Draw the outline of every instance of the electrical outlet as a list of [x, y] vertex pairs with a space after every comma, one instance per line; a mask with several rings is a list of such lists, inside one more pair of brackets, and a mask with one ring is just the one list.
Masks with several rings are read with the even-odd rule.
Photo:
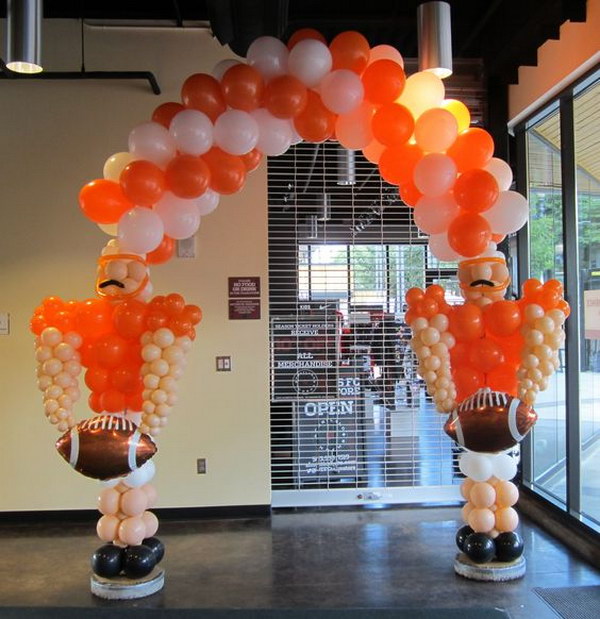
[[206, 458], [198, 458], [197, 461], [197, 474], [206, 474]]
[[9, 335], [10, 331], [10, 314], [7, 312], [0, 312], [0, 335]]
[[177, 258], [196, 258], [196, 236], [194, 235], [188, 238], [182, 239], [177, 241]]

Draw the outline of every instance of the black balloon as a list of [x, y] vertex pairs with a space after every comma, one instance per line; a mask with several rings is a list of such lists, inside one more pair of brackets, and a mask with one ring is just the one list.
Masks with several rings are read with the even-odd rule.
[[463, 546], [463, 551], [469, 559], [476, 563], [487, 563], [491, 561], [495, 554], [495, 547], [494, 542], [490, 536], [484, 533], [471, 533], [465, 540]]
[[157, 562], [153, 551], [146, 546], [141, 545], [127, 547], [124, 552], [123, 571], [128, 578], [134, 579], [143, 577], [149, 574], [153, 569]]
[[469, 525], [465, 525], [458, 530], [456, 534], [456, 544], [459, 550], [462, 551], [464, 550], [464, 543], [466, 539], [470, 534], [474, 533], [473, 529]]
[[97, 575], [106, 578], [111, 578], [119, 575], [123, 567], [123, 549], [112, 544], [106, 544], [96, 550], [91, 559], [91, 564], [93, 572]]
[[495, 539], [496, 559], [499, 561], [508, 562], [516, 560], [522, 555], [524, 546], [523, 540], [517, 532], [503, 532]]
[[156, 563], [160, 562], [164, 556], [165, 550], [164, 544], [156, 537], [151, 537], [143, 540], [142, 545], [146, 546], [152, 550], [154, 554], [156, 559]]

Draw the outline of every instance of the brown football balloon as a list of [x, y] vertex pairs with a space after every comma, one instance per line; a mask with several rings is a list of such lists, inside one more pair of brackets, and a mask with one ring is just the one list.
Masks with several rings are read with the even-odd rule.
[[522, 440], [535, 423], [537, 419], [537, 415], [531, 406], [514, 397], [501, 392], [492, 391], [488, 388], [482, 388], [459, 404], [449, 417], [444, 426], [444, 430], [454, 441], [470, 450], [477, 452], [496, 452], [511, 448]]
[[140, 467], [156, 453], [157, 447], [150, 436], [140, 432], [136, 425], [129, 420], [111, 415], [104, 415], [82, 421], [61, 437], [56, 444], [56, 448], [63, 458], [77, 471], [88, 477], [105, 480], [126, 475]]

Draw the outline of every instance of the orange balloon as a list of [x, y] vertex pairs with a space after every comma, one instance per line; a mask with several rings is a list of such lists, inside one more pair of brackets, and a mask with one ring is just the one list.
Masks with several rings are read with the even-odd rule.
[[452, 374], [457, 390], [457, 400], [461, 401], [474, 393], [484, 385], [484, 377], [482, 373], [476, 369], [468, 366], [461, 366], [453, 369]]
[[494, 340], [502, 349], [506, 362], [514, 365], [521, 363], [521, 356], [524, 345], [524, 339], [519, 330], [508, 336], [499, 337], [491, 335], [487, 336]]
[[530, 278], [525, 281], [522, 285], [522, 292], [523, 296], [527, 297], [531, 297], [538, 293], [542, 288], [542, 284], [539, 280], [534, 278]]
[[416, 187], [412, 181], [408, 181], [408, 182], [399, 187], [399, 195], [402, 201], [408, 206], [413, 207], [423, 195]]
[[122, 337], [126, 339], [138, 338], [145, 331], [145, 317], [147, 309], [146, 304], [134, 299], [130, 299], [122, 302], [117, 306], [113, 314], [113, 321], [117, 333]]
[[471, 366], [484, 373], [489, 372], [505, 361], [502, 349], [492, 340], [488, 338], [483, 338], [470, 344], [469, 351], [469, 362]]
[[434, 299], [436, 302], [441, 303], [445, 302], [445, 291], [443, 287], [436, 284], [434, 284], [427, 287], [425, 291], [425, 296], [429, 298]]
[[253, 150], [245, 154], [240, 156], [248, 172], [255, 170], [259, 166], [262, 159], [262, 153], [256, 149]]
[[343, 69], [348, 69], [360, 75], [366, 68], [369, 60], [370, 48], [368, 41], [363, 35], [355, 31], [346, 31], [339, 34], [334, 38], [329, 47], [333, 61], [332, 70]]
[[91, 392], [88, 398], [88, 403], [89, 407], [93, 412], [98, 413], [102, 412], [104, 410], [101, 404], [100, 399], [101, 394], [96, 392]]
[[406, 143], [411, 136], [414, 130], [414, 120], [412, 114], [405, 106], [394, 103], [390, 103], [379, 108], [372, 118], [372, 130], [374, 138], [379, 142], [387, 146], [400, 146]]
[[450, 355], [451, 359], [452, 367], [459, 367], [468, 364], [469, 349], [469, 345], [467, 343], [458, 341], [453, 348], [450, 349]]
[[558, 302], [558, 303], [556, 307], [562, 311], [568, 317], [570, 314], [570, 308], [569, 304], [566, 300], [562, 299]]
[[378, 163], [382, 154], [386, 147], [380, 143], [376, 140], [372, 140], [367, 146], [362, 149], [363, 156], [372, 163]]
[[506, 235], [504, 234], [492, 234], [492, 238], [491, 239], [493, 242], [498, 244], [499, 243], [503, 241], [506, 237]]
[[426, 318], [430, 318], [439, 312], [439, 307], [437, 301], [431, 297], [425, 296], [422, 300], [418, 301], [415, 305], [415, 310], [419, 316], [423, 316]]
[[384, 150], [379, 160], [379, 167], [380, 173], [384, 180], [394, 185], [399, 186], [412, 180], [413, 171], [416, 165], [423, 156], [422, 150], [415, 144], [406, 143], [401, 146], [389, 147]]
[[136, 205], [149, 207], [156, 203], [164, 193], [165, 187], [165, 174], [159, 167], [150, 161], [140, 160], [132, 162], [125, 167], [120, 175], [119, 181], [125, 195], [130, 200]]
[[311, 90], [307, 90], [308, 97], [306, 107], [294, 119], [294, 126], [299, 135], [305, 140], [309, 142], [318, 143], [323, 142], [333, 135], [335, 126], [336, 115], [326, 108], [318, 94]]
[[148, 264], [161, 264], [170, 260], [173, 255], [175, 247], [175, 244], [174, 240], [166, 235], [164, 235], [163, 239], [158, 247], [146, 255], [146, 260]]
[[290, 50], [299, 42], [305, 39], [314, 39], [319, 41], [326, 45], [327, 43], [325, 38], [320, 32], [315, 29], [309, 28], [304, 28], [298, 30], [292, 34], [287, 43], [288, 50]]
[[460, 175], [456, 181], [453, 189], [456, 202], [465, 210], [471, 212], [482, 212], [488, 210], [494, 203], [498, 197], [499, 193], [498, 185], [494, 176], [485, 170], [476, 168], [467, 171]]
[[554, 309], [562, 298], [562, 294], [558, 289], [552, 288], [547, 287], [547, 284], [544, 284], [543, 289], [539, 293], [537, 298], [540, 305], [546, 310]]
[[491, 239], [491, 231], [490, 226], [486, 219], [479, 214], [461, 211], [450, 224], [448, 228], [448, 240], [450, 247], [460, 255], [466, 257], [473, 257], [483, 252], [487, 247]]
[[222, 77], [221, 84], [223, 94], [225, 101], [230, 107], [248, 112], [257, 109], [261, 104], [264, 87], [264, 81], [262, 76], [259, 71], [248, 65], [240, 63], [229, 68]]
[[399, 97], [403, 90], [406, 81], [406, 77], [403, 69], [400, 65], [393, 61], [388, 59], [382, 59], [374, 62], [367, 67], [361, 78], [363, 83], [365, 99], [375, 104], [382, 105], [394, 102]]
[[206, 114], [214, 123], [220, 114], [226, 110], [226, 106], [219, 82], [213, 76], [202, 73], [198, 73], [191, 76], [186, 79], [182, 87], [181, 94], [182, 100], [186, 108], [196, 109]]
[[171, 192], [178, 197], [186, 199], [192, 199], [198, 197], [204, 193], [208, 187], [210, 176], [210, 171], [207, 165], [200, 157], [185, 154], [176, 156], [168, 165], [165, 174], [167, 185]]
[[457, 340], [462, 341], [471, 341], [482, 337], [484, 333], [482, 311], [478, 306], [468, 302], [462, 305], [455, 306], [449, 316], [450, 324], [450, 330]]
[[143, 384], [140, 373], [140, 368], [132, 365], [116, 368], [111, 374], [111, 383], [114, 388], [124, 394], [130, 394], [141, 388]]
[[522, 319], [518, 304], [514, 301], [510, 300], [500, 300], [485, 307], [483, 316], [486, 329], [492, 334], [496, 336], [503, 337], [512, 335], [521, 325]]
[[230, 154], [223, 151], [217, 147], [213, 147], [210, 151], [202, 156], [210, 171], [209, 187], [220, 194], [231, 194], [240, 190], [243, 186], [246, 174], [246, 168], [241, 158]]
[[185, 109], [182, 104], [175, 102], [167, 102], [162, 104], [155, 109], [152, 115], [152, 121], [156, 122], [168, 129], [174, 116]]
[[102, 299], [93, 298], [83, 301], [77, 308], [75, 316], [76, 330], [84, 336], [92, 336], [97, 337], [112, 331], [112, 308], [109, 302]]
[[133, 208], [133, 204], [125, 195], [120, 185], [113, 181], [102, 179], [98, 179], [87, 184], [80, 190], [79, 199], [80, 206], [85, 215], [93, 222], [101, 224], [106, 224], [117, 223], [122, 215], [129, 210]]
[[424, 298], [424, 292], [422, 289], [415, 287], [408, 289], [405, 295], [405, 300], [409, 306], [414, 306]]
[[114, 413], [123, 411], [125, 407], [125, 395], [116, 389], [109, 389], [100, 395], [99, 403], [103, 410], [110, 413]]
[[109, 372], [104, 368], [94, 366], [86, 370], [84, 378], [85, 385], [92, 391], [97, 392], [104, 392], [109, 386]]
[[202, 311], [200, 307], [195, 305], [186, 305], [183, 311], [183, 315], [185, 319], [190, 321], [193, 326], [201, 322], [202, 318]]
[[116, 334], [110, 333], [99, 338], [94, 346], [97, 361], [100, 366], [106, 368], [113, 368], [121, 364], [125, 356], [127, 348], [127, 342]]
[[272, 115], [278, 118], [286, 119], [295, 117], [306, 107], [308, 99], [307, 88], [300, 80], [293, 76], [289, 75], [283, 75], [274, 78], [268, 84], [265, 89], [264, 96], [264, 105]]
[[493, 156], [494, 148], [494, 143], [490, 134], [482, 128], [469, 128], [460, 133], [451, 147], [447, 150], [447, 154], [453, 158], [457, 165], [459, 173], [475, 168], [483, 168]]
[[498, 365], [486, 375], [486, 385], [495, 391], [500, 391], [512, 395], [516, 395], [517, 383], [516, 369], [515, 365], [507, 362]]

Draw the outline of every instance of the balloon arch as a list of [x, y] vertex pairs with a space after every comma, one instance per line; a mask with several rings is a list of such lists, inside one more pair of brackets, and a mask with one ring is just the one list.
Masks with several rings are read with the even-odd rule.
[[[495, 244], [524, 225], [529, 215], [526, 199], [510, 189], [513, 174], [507, 163], [493, 156], [494, 140], [483, 128], [470, 127], [470, 112], [461, 101], [444, 98], [444, 82], [426, 70], [406, 77], [401, 53], [386, 44], [371, 48], [364, 36], [354, 30], [338, 34], [329, 45], [318, 31], [303, 28], [286, 43], [268, 36], [258, 38], [248, 48], [247, 63], [223, 59], [210, 74], [197, 73], [184, 80], [180, 102], [166, 102], [154, 110], [151, 120], [136, 127], [129, 134], [128, 151], [114, 154], [104, 164], [103, 177], [82, 187], [79, 198], [82, 212], [112, 238], [101, 252], [96, 287], [98, 297], [79, 302], [47, 297], [35, 312], [30, 325], [36, 339], [39, 384], [47, 417], [62, 435], [57, 444], [58, 451], [80, 473], [104, 481], [99, 500], [98, 536], [107, 544], [94, 553], [92, 589], [102, 596], [101, 579], [117, 579], [126, 585], [134, 578], [154, 578], [164, 548], [155, 536], [159, 521], [149, 509], [157, 498], [151, 483], [156, 437], [164, 427], [177, 397], [176, 390], [202, 311], [176, 294], [152, 297], [148, 267], [171, 259], [176, 241], [196, 234], [202, 218], [217, 208], [220, 196], [241, 191], [247, 174], [258, 167], [264, 155], [276, 157], [301, 140], [316, 143], [335, 138], [344, 148], [362, 151], [411, 208], [416, 226], [428, 236], [431, 253], [442, 261], [456, 261], [465, 304], [448, 306], [441, 286], [408, 290], [406, 321], [411, 327], [420, 373], [439, 411], [449, 415], [444, 429], [465, 450], [459, 465], [467, 478], [463, 484], [465, 526], [456, 535], [461, 553], [454, 568], [468, 577], [515, 568], [512, 577], [523, 575], [522, 542], [517, 532], [515, 459], [510, 451], [536, 422], [532, 405], [558, 365], [558, 350], [564, 342], [563, 324], [569, 310], [558, 281], [527, 280], [521, 301], [503, 299], [510, 280], [503, 255]], [[76, 424], [72, 407], [80, 396], [78, 378], [83, 366], [91, 410], [98, 416]]]

